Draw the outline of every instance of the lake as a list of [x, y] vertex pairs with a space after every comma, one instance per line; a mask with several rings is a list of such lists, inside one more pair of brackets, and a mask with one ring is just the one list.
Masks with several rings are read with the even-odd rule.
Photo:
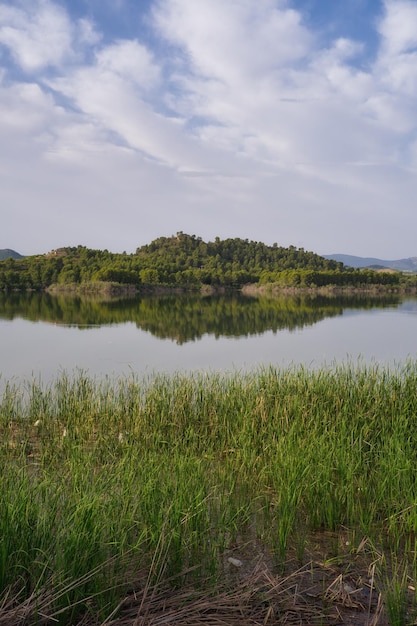
[[395, 364], [417, 356], [417, 298], [397, 295], [348, 297], [312, 295], [284, 296], [272, 299], [264, 297], [248, 297], [237, 294], [225, 296], [173, 295], [139, 297], [127, 299], [105, 299], [15, 293], [0, 295], [0, 369], [2, 381], [37, 378], [47, 383], [63, 372], [73, 372], [80, 369], [94, 377], [131, 375], [133, 371], [140, 376], [163, 372], [218, 371], [227, 372], [271, 365], [280, 366], [303, 364], [309, 367], [316, 367], [349, 361], [372, 362]]

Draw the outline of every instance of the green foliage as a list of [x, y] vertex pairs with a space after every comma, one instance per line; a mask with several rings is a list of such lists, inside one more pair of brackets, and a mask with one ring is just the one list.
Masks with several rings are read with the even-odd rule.
[[[75, 379], [62, 375], [49, 387], [33, 382], [21, 387], [8, 383], [0, 400], [0, 468], [3, 483], [0, 495], [0, 606], [14, 593], [23, 601], [44, 588], [53, 599], [55, 613], [62, 611], [60, 624], [74, 624], [91, 610], [110, 615], [143, 569], [168, 581], [174, 576], [201, 578], [221, 573], [225, 556], [238, 545], [241, 549], [252, 539], [282, 561], [300, 533], [309, 533], [312, 547], [317, 539], [316, 530], [349, 529], [350, 533], [378, 545], [379, 588], [384, 591], [391, 624], [407, 624], [405, 609], [408, 576], [416, 580], [415, 535], [417, 528], [417, 395], [417, 362], [410, 362], [399, 368], [341, 366], [333, 369], [264, 369], [243, 375], [222, 376], [217, 374], [95, 381], [81, 373]], [[159, 572], [151, 569], [159, 561]]]
[[378, 272], [366, 269], [350, 269], [352, 268], [319, 270], [296, 268], [276, 272], [264, 271], [262, 272], [259, 280], [260, 284], [268, 284], [272, 283], [283, 286], [296, 287], [322, 287], [331, 285], [334, 286], [365, 287], [371, 285], [385, 285], [396, 286], [400, 284], [401, 273], [387, 272]]
[[18, 260], [10, 258], [0, 262], [0, 289], [13, 290], [42, 290], [54, 284], [65, 285], [92, 282], [114, 282], [137, 286], [162, 285], [195, 288], [207, 285], [235, 288], [251, 283], [258, 284], [275, 283], [279, 285], [307, 287], [332, 285], [355, 286], [378, 284], [395, 286], [406, 280], [416, 285], [417, 277], [404, 278], [398, 273], [378, 272], [370, 270], [355, 270], [346, 268], [340, 263], [292, 246], [287, 248], [239, 238], [220, 240], [217, 236], [214, 242], [205, 242], [199, 237], [178, 232], [176, 236], [159, 238], [137, 249], [134, 254], [116, 254], [108, 251], [92, 250], [82, 246], [63, 248], [44, 255], [28, 257]]

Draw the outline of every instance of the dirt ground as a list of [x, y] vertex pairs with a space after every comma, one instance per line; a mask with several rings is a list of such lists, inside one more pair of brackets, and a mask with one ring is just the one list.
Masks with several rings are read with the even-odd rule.
[[204, 589], [182, 589], [177, 592], [169, 590], [148, 589], [145, 593], [133, 594], [120, 609], [118, 617], [105, 623], [109, 626], [224, 626], [245, 625], [250, 626], [299, 625], [398, 626], [417, 623], [415, 607], [415, 584], [411, 579], [405, 579], [404, 595], [395, 603], [389, 602], [389, 565], [377, 547], [365, 536], [353, 546], [352, 538], [342, 530], [337, 533], [319, 532], [310, 535], [301, 562], [294, 550], [287, 553], [285, 565], [280, 566], [272, 556], [264, 551], [257, 541], [240, 542], [224, 555], [224, 582], [216, 593], [208, 596]]
[[[317, 626], [403, 626], [417, 624], [416, 593], [415, 582], [403, 574], [400, 587], [395, 585], [395, 566], [387, 562], [387, 556], [366, 537], [356, 538], [343, 529], [338, 532], [318, 532], [310, 534], [302, 544], [288, 550], [283, 564], [263, 547], [257, 539], [238, 539], [223, 556], [223, 571], [218, 584], [214, 589], [212, 583], [195, 585], [174, 579], [170, 583], [154, 584], [146, 572], [139, 576], [122, 602], [104, 621], [95, 613], [94, 607], [75, 622], [71, 622], [68, 626], [294, 626], [306, 625]], [[16, 606], [11, 598], [6, 599], [0, 607], [0, 626], [43, 626], [63, 623], [43, 609], [38, 597]]]

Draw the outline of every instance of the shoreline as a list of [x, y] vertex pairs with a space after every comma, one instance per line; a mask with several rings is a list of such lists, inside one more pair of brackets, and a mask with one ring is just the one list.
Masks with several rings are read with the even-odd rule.
[[241, 287], [230, 287], [207, 285], [188, 286], [184, 285], [173, 286], [167, 285], [137, 285], [108, 282], [102, 283], [87, 283], [60, 285], [52, 285], [44, 289], [44, 292], [53, 295], [97, 295], [101, 294], [115, 296], [162, 295], [178, 295], [189, 294], [212, 295], [224, 295], [230, 293], [239, 293], [246, 296], [265, 296], [302, 295], [306, 294], [335, 296], [342, 295], [370, 295], [374, 296], [392, 294], [404, 295], [417, 293], [417, 286], [394, 286], [390, 285], [346, 286], [329, 285], [320, 287], [290, 286], [271, 284], [260, 285], [256, 284], [248, 284]]
[[410, 286], [374, 285], [358, 287], [352, 286], [340, 286], [332, 285], [320, 287], [313, 287], [299, 286], [299, 287], [270, 284], [260, 285], [246, 285], [241, 288], [241, 293], [245, 295], [279, 296], [284, 295], [305, 295], [303, 294], [336, 296], [343, 295], [374, 295], [413, 294], [417, 294], [417, 286]]

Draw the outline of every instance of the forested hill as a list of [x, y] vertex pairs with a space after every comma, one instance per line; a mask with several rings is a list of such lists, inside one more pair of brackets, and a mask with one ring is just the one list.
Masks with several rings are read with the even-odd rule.
[[296, 285], [351, 284], [374, 282], [398, 283], [398, 275], [387, 274], [378, 276], [375, 272], [346, 269], [343, 264], [293, 246], [286, 248], [237, 238], [205, 242], [199, 237], [178, 232], [175, 236], [158, 238], [149, 244], [138, 248], [134, 254], [121, 254], [89, 249], [82, 246], [57, 249], [43, 255], [27, 257], [17, 260], [10, 258], [0, 262], [0, 289], [43, 289], [55, 284], [114, 282], [137, 286], [178, 286], [190, 288], [206, 285], [230, 287], [239, 287], [251, 283], [276, 283]]

